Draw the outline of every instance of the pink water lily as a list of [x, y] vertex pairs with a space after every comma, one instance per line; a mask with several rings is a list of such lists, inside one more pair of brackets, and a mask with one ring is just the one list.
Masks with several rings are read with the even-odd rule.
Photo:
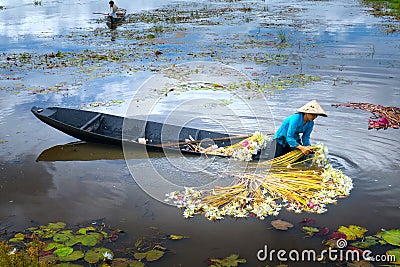
[[248, 147], [250, 144], [248, 140], [244, 140], [242, 143], [242, 144], [244, 147]]
[[385, 125], [389, 124], [389, 122], [387, 118], [385, 117], [383, 117], [379, 119], [378, 122], [382, 124], [387, 124]]

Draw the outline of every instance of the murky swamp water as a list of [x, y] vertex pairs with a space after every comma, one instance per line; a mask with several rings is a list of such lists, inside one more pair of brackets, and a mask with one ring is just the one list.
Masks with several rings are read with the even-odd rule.
[[[256, 253], [266, 245], [274, 249], [320, 249], [321, 238], [306, 238], [299, 229], [281, 233], [270, 228], [271, 217], [263, 221], [254, 218], [209, 222], [202, 215], [185, 221], [180, 210], [155, 200], [141, 189], [132, 177], [120, 150], [113, 147], [88, 144], [76, 146], [64, 145], [77, 140], [53, 129], [34, 118], [30, 111], [31, 106], [58, 106], [96, 110], [123, 116], [132, 106], [136, 115], [147, 115], [146, 104], [157, 99], [151, 115], [160, 120], [167, 118], [201, 127], [215, 129], [222, 125], [234, 132], [272, 131], [282, 120], [311, 99], [317, 99], [329, 114], [329, 118], [318, 118], [312, 137], [312, 142], [323, 142], [329, 149], [331, 163], [353, 179], [354, 185], [350, 197], [328, 207], [328, 212], [322, 215], [281, 212], [279, 218], [295, 223], [309, 216], [319, 224], [336, 230], [340, 225], [359, 225], [367, 228], [372, 234], [383, 228], [398, 228], [400, 220], [399, 158], [400, 140], [398, 130], [367, 131], [369, 112], [335, 107], [330, 104], [349, 102], [365, 102], [399, 107], [400, 91], [400, 31], [389, 33], [388, 28], [400, 28], [399, 23], [386, 18], [375, 18], [358, 1], [285, 1], [195, 2], [183, 1], [166, 4], [161, 1], [119, 1], [118, 5], [127, 9], [129, 14], [125, 23], [114, 30], [108, 30], [102, 17], [92, 12], [107, 12], [107, 2], [89, 1], [42, 1], [40, 6], [28, 1], [3, 1], [4, 10], [0, 10], [0, 50], [1, 54], [0, 105], [0, 230], [22, 230], [34, 223], [60, 221], [75, 224], [104, 218], [108, 224], [126, 230], [128, 241], [133, 242], [154, 226], [167, 233], [188, 235], [190, 239], [168, 245], [172, 253], [151, 266], [207, 266], [203, 261], [209, 257], [224, 257], [236, 252], [248, 261], [247, 266], [264, 266], [268, 263], [257, 261]], [[244, 90], [174, 90], [165, 94], [151, 76], [172, 66], [199, 61], [225, 66], [219, 73], [222, 77], [234, 73], [233, 67], [264, 90], [265, 96]], [[187, 177], [163, 155], [153, 153], [148, 160], [159, 170], [176, 177]], [[149, 158], [148, 154], [134, 153], [128, 162], [139, 167]], [[188, 180], [213, 179], [209, 172], [190, 173]], [[221, 159], [213, 163], [212, 170], [222, 170], [228, 161]], [[289, 266], [310, 266], [314, 263], [289, 263]], [[44, 57], [61, 51], [62, 55]]]

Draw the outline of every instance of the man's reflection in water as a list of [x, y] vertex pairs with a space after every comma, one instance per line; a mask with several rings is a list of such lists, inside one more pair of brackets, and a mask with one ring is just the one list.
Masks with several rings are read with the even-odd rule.
[[115, 28], [110, 30], [111, 37], [111, 41], [115, 41], [118, 34], [117, 30]]
[[114, 23], [108, 22], [106, 23], [109, 29], [110, 29], [111, 41], [115, 41], [117, 36], [118, 36], [117, 29], [116, 31], [117, 27], [117, 23]]

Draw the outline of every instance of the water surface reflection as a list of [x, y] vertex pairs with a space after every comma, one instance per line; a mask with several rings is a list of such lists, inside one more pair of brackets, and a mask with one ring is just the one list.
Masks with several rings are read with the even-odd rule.
[[[75, 68], [52, 73], [32, 73], [28, 70], [23, 82], [30, 85], [40, 85], [76, 79], [84, 83], [80, 89], [63, 92], [52, 92], [45, 94], [33, 94], [26, 90], [15, 90], [19, 82], [0, 78], [0, 139], [7, 141], [0, 144], [0, 223], [16, 231], [31, 225], [32, 220], [37, 222], [62, 221], [74, 224], [105, 217], [110, 225], [126, 230], [133, 241], [151, 226], [156, 226], [168, 233], [191, 235], [183, 247], [177, 243], [170, 248], [177, 253], [163, 259], [162, 266], [200, 266], [207, 257], [223, 257], [235, 252], [248, 260], [248, 266], [261, 265], [254, 254], [266, 244], [272, 248], [320, 248], [320, 238], [305, 238], [297, 226], [293, 231], [279, 232], [269, 229], [270, 217], [263, 222], [252, 218], [237, 221], [232, 219], [211, 223], [199, 216], [188, 221], [182, 218], [181, 211], [156, 201], [140, 189], [132, 178], [118, 149], [89, 144], [67, 144], [78, 141], [37, 121], [29, 111], [33, 105], [44, 106], [88, 107], [89, 102], [130, 98], [143, 82], [151, 76], [151, 71], [142, 66], [170, 65], [199, 59], [191, 55], [205, 55], [201, 60], [223, 61], [248, 74], [251, 79], [262, 84], [287, 74], [308, 74], [320, 76], [322, 80], [303, 86], [297, 84], [285, 90], [270, 92], [266, 97], [276, 125], [310, 99], [317, 99], [328, 113], [329, 118], [318, 118], [312, 138], [313, 142], [322, 142], [330, 149], [330, 161], [353, 179], [355, 187], [349, 198], [328, 207], [328, 212], [322, 215], [282, 212], [279, 218], [298, 223], [302, 217], [312, 217], [320, 225], [335, 229], [340, 225], [356, 224], [368, 228], [370, 234], [384, 228], [397, 228], [400, 217], [398, 176], [400, 167], [398, 130], [367, 131], [368, 112], [343, 108], [334, 108], [331, 104], [346, 102], [367, 102], [391, 106], [399, 106], [400, 44], [399, 33], [387, 34], [379, 27], [387, 21], [369, 16], [357, 1], [269, 1], [267, 8], [252, 21], [238, 25], [185, 25], [184, 38], [178, 39], [174, 34], [166, 34], [152, 43], [147, 42], [141, 58], [131, 58], [136, 71], [128, 72], [119, 70], [111, 75], [77, 79], [80, 74]], [[98, 1], [42, 1], [42, 6], [34, 6], [31, 1], [6, 1], [1, 4], [7, 8], [0, 11], [0, 48], [3, 53], [32, 50], [37, 52], [78, 49], [82, 46], [92, 46], [95, 50], [116, 48], [110, 41], [110, 36], [91, 38], [97, 42], [91, 45], [79, 40], [64, 39], [60, 42], [53, 41], [53, 37], [75, 31], [92, 36], [95, 28], [105, 28], [105, 24], [97, 24], [92, 12], [103, 11], [107, 5]], [[236, 124], [235, 116], [223, 116], [226, 109], [217, 105], [204, 106], [200, 114], [190, 105], [181, 107], [184, 120], [210, 112], [219, 115], [234, 129], [253, 129], [258, 118], [244, 112], [243, 106], [232, 102], [245, 124]], [[189, 93], [167, 97], [156, 107], [154, 117], [163, 118], [177, 105], [194, 95]], [[161, 6], [165, 1], [121, 1], [120, 5], [132, 12]], [[268, 55], [279, 53], [287, 57], [287, 61], [253, 63], [248, 54], [255, 50]], [[88, 108], [124, 116], [129, 101], [119, 105]], [[173, 178], [175, 171], [162, 156], [152, 155], [150, 160]], [[268, 46], [268, 42], [277, 42], [277, 30], [283, 30], [291, 46], [287, 48]], [[247, 102], [256, 110], [266, 103], [250, 96]], [[216, 127], [212, 120], [198, 119], [195, 123], [210, 127]], [[144, 161], [142, 155], [132, 155], [139, 171]], [[221, 160], [210, 167], [217, 171], [223, 170], [225, 162]], [[271, 116], [261, 116], [261, 127], [270, 122]], [[224, 92], [215, 93], [208, 98], [228, 98]], [[138, 43], [131, 40], [122, 43], [118, 36], [115, 43], [122, 45]], [[154, 59], [154, 50], [162, 50], [165, 55]], [[140, 26], [133, 24], [123, 27], [130, 31]], [[260, 40], [262, 45], [255, 47], [249, 45]]]

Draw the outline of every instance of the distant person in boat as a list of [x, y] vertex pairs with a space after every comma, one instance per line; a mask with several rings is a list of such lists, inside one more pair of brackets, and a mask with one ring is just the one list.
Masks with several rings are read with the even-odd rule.
[[299, 149], [305, 154], [307, 155], [313, 151], [310, 145], [310, 136], [313, 129], [314, 124], [314, 120], [319, 116], [327, 117], [326, 113], [319, 104], [316, 100], [312, 100], [297, 110], [297, 113], [290, 116], [285, 119], [277, 131], [274, 136], [274, 141], [276, 144], [275, 154], [274, 157], [278, 157], [287, 153], [295, 149]]
[[114, 22], [117, 17], [117, 16], [116, 12], [118, 11], [118, 7], [117, 6], [114, 2], [115, 1], [109, 1], [110, 9], [110, 13], [108, 13], [109, 17], [110, 17], [111, 23], [115, 23]]

